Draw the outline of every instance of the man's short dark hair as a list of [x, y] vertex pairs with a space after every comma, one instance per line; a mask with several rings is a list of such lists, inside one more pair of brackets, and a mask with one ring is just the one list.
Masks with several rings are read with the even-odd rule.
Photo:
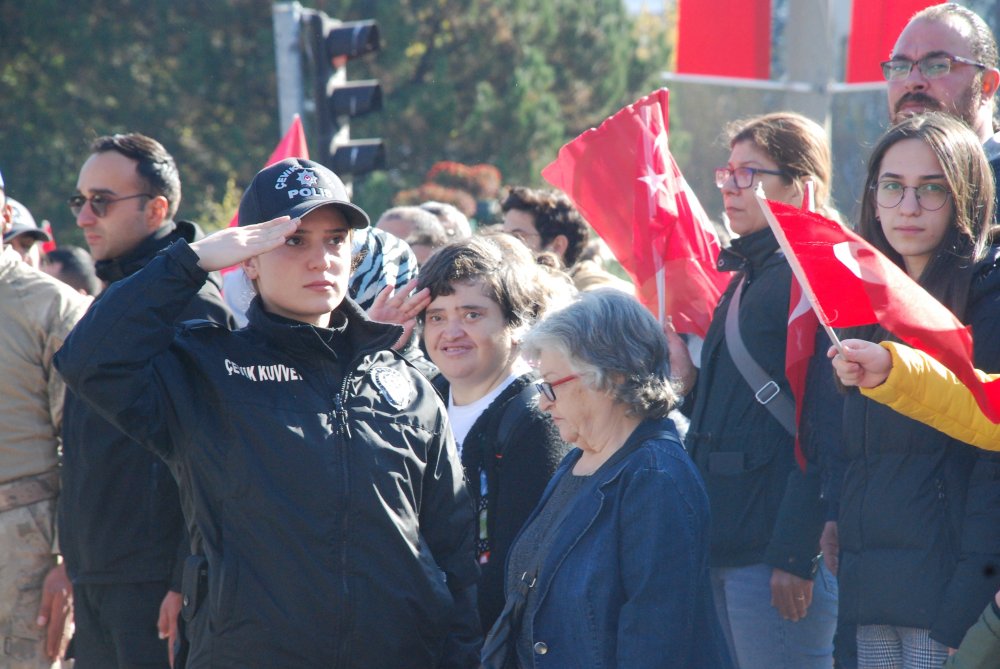
[[88, 252], [80, 247], [59, 247], [46, 254], [46, 261], [50, 263], [58, 263], [62, 266], [58, 279], [77, 290], [83, 290], [87, 295], [96, 296], [101, 292], [102, 287], [100, 279], [96, 275], [94, 260]]
[[156, 196], [163, 196], [168, 202], [168, 218], [172, 219], [176, 214], [181, 198], [181, 186], [178, 172], [174, 159], [160, 143], [154, 139], [138, 133], [103, 136], [94, 140], [90, 147], [91, 153], [102, 153], [112, 151], [118, 152], [126, 157], [137, 161], [137, 173], [144, 182], [149, 192]]
[[573, 205], [567, 196], [557, 191], [535, 189], [519, 186], [512, 186], [501, 203], [501, 210], [505, 213], [511, 210], [521, 210], [533, 215], [535, 227], [540, 236], [542, 247], [546, 246], [560, 235], [565, 236], [568, 242], [564, 255], [565, 266], [571, 267], [575, 264], [586, 245], [589, 238], [589, 226]]

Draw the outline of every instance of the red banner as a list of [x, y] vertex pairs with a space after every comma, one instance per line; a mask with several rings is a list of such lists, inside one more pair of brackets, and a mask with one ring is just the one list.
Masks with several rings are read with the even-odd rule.
[[771, 0], [678, 0], [677, 73], [700, 74], [768, 80], [770, 77], [771, 39]]
[[884, 80], [880, 66], [881, 62], [888, 59], [899, 35], [913, 14], [933, 4], [939, 4], [934, 0], [855, 0], [852, 9], [851, 30], [849, 38], [845, 79], [847, 83], [875, 82]]

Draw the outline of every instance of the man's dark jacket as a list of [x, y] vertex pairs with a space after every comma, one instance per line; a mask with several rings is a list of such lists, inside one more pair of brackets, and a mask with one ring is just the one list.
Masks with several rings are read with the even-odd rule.
[[[79, 398], [71, 389], [67, 389], [64, 409], [62, 487], [59, 502], [59, 541], [70, 578], [76, 583], [106, 584], [169, 581], [172, 590], [180, 590], [180, 569], [188, 548], [176, 482], [162, 460], [139, 446]], [[203, 235], [194, 223], [179, 221], [164, 225], [126, 256], [97, 263], [98, 277], [111, 285], [141, 269], [160, 251], [179, 239], [193, 241]], [[179, 320], [206, 319], [231, 327], [232, 316], [222, 299], [217, 278], [213, 277], [194, 295], [181, 312]]]
[[[192, 523], [202, 539], [208, 574], [198, 610], [188, 612], [191, 647], [187, 669], [269, 668], [408, 669], [475, 666], [481, 641], [475, 605], [474, 519], [444, 408], [428, 381], [389, 348], [402, 328], [371, 322], [349, 298], [337, 310], [338, 328], [322, 328], [265, 313], [256, 298], [248, 311], [249, 326], [234, 333], [207, 322], [172, 327], [185, 305], [207, 278], [189, 247], [181, 241], [155, 259], [142, 271], [112, 288], [70, 335], [70, 348], [59, 353], [55, 364], [71, 387], [145, 447], [161, 456], [176, 474], [182, 493], [194, 499]], [[185, 582], [184, 597], [196, 598]]]

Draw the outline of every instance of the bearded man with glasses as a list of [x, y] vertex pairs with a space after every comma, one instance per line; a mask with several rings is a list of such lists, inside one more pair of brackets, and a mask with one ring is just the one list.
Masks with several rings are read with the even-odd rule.
[[981, 140], [995, 177], [1000, 169], [1000, 130], [995, 118], [995, 95], [1000, 84], [997, 42], [990, 28], [978, 14], [956, 3], [946, 3], [929, 7], [916, 13], [902, 31], [888, 60], [881, 64], [886, 79], [890, 119], [894, 125], [910, 116], [930, 111], [941, 111], [962, 119]]
[[[132, 441], [71, 392], [67, 390], [63, 422], [63, 454], [59, 508], [59, 544], [65, 561], [51, 575], [56, 580], [68, 578], [72, 583], [76, 628], [74, 645], [77, 669], [128, 667], [168, 667], [176, 641], [183, 561], [193, 545], [184, 526], [177, 484], [161, 460]], [[177, 240], [194, 241], [204, 236], [194, 223], [174, 220], [182, 194], [175, 160], [158, 141], [136, 133], [101, 137], [93, 142], [68, 204], [96, 262], [97, 274], [107, 285], [129, 277], [147, 264], [154, 256]], [[221, 279], [208, 281], [178, 320], [207, 319], [233, 327], [232, 317], [220, 294]]]

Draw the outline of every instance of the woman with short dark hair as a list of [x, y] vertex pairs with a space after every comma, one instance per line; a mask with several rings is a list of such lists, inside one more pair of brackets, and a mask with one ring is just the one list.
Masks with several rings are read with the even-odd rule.
[[521, 358], [520, 340], [536, 319], [572, 290], [567, 279], [536, 264], [530, 253], [515, 239], [503, 234], [465, 239], [446, 245], [433, 254], [421, 269], [419, 288], [429, 290], [431, 302], [423, 313], [423, 338], [429, 356], [442, 373], [434, 382], [446, 403], [450, 420], [477, 515], [475, 534], [477, 554], [482, 573], [478, 586], [479, 613], [484, 630], [491, 626], [503, 607], [503, 567], [511, 541], [532, 509], [568, 448], [538, 405], [537, 377]]

